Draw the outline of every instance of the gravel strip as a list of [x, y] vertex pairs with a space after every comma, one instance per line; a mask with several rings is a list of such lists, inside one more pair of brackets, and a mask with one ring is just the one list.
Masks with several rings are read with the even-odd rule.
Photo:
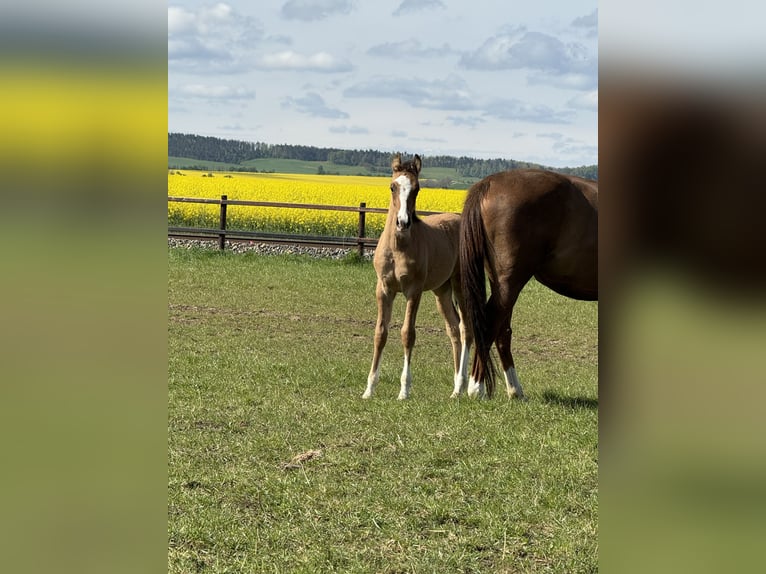
[[[322, 258], [343, 259], [351, 253], [356, 252], [356, 248], [330, 248], [287, 244], [261, 243], [253, 241], [230, 241], [226, 240], [226, 250], [236, 253], [243, 253], [252, 252], [265, 255], [296, 254], [305, 255], [316, 258]], [[168, 246], [176, 248], [201, 248], [218, 250], [218, 242], [210, 240], [187, 239], [173, 238], [168, 237]], [[365, 259], [371, 260], [374, 252], [369, 249], [365, 249]]]

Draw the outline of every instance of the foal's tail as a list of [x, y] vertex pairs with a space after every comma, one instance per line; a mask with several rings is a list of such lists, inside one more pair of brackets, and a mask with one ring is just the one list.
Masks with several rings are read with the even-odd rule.
[[473, 186], [469, 191], [463, 208], [461, 224], [460, 257], [461, 284], [465, 307], [465, 313], [474, 333], [475, 352], [471, 374], [475, 381], [485, 381], [488, 398], [493, 395], [495, 384], [495, 367], [490, 354], [491, 346], [493, 342], [489, 337], [487, 326], [489, 321], [487, 314], [487, 295], [485, 273], [485, 261], [491, 246], [488, 245], [481, 213], [481, 204], [489, 188], [488, 181], [481, 181]]

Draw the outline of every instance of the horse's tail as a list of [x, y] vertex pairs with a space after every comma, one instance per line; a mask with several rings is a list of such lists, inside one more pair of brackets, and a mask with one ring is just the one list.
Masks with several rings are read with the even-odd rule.
[[475, 351], [472, 370], [472, 375], [475, 381], [485, 381], [488, 397], [492, 396], [495, 384], [495, 368], [490, 352], [493, 341], [489, 339], [487, 331], [487, 296], [485, 272], [485, 263], [490, 247], [487, 242], [481, 211], [481, 204], [489, 188], [489, 183], [485, 179], [475, 185], [469, 190], [462, 213], [460, 249], [460, 264], [461, 284], [466, 316], [474, 334]]

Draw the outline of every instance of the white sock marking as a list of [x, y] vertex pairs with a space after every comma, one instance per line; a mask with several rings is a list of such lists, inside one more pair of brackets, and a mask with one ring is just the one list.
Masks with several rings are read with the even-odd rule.
[[467, 345], [464, 341], [462, 344], [458, 371], [455, 375], [454, 380], [454, 387], [452, 397], [457, 397], [466, 389], [466, 385], [468, 378], [468, 360], [469, 350]]
[[398, 397], [399, 400], [403, 400], [408, 398], [410, 394], [412, 377], [411, 376], [411, 371], [409, 362], [405, 356], [403, 370], [401, 376], [401, 386], [400, 393]]
[[505, 371], [506, 390], [509, 398], [513, 398], [524, 399], [525, 397], [523, 390], [514, 367], [511, 367]]

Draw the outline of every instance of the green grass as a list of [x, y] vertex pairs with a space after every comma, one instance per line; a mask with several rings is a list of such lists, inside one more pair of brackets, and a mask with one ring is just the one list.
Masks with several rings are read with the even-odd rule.
[[386, 174], [374, 173], [365, 168], [360, 166], [338, 165], [328, 162], [299, 160], [293, 159], [281, 159], [263, 158], [243, 162], [242, 165], [256, 168], [259, 171], [271, 171], [279, 173], [316, 174], [320, 164], [327, 173], [336, 173], [342, 175], [384, 175]]
[[[375, 272], [369, 262], [317, 260], [296, 256], [239, 255], [207, 249], [169, 249], [169, 473], [168, 496], [169, 572], [595, 572], [597, 568], [597, 305], [564, 299], [534, 283], [524, 289], [515, 312], [514, 346], [518, 369], [529, 402], [507, 402], [502, 393], [491, 401], [449, 400], [452, 384], [450, 346], [431, 294], [424, 297], [418, 319], [418, 335], [413, 362], [413, 396], [408, 402], [397, 401], [402, 352], [397, 332], [403, 316], [403, 302], [399, 296], [375, 398], [362, 401], [372, 350]], [[291, 463], [295, 456], [321, 450], [303, 462]]]
[[219, 170], [226, 171], [239, 166], [236, 164], [188, 158], [169, 156], [168, 159], [168, 169], [182, 169], [199, 168], [201, 167], [207, 170]]

